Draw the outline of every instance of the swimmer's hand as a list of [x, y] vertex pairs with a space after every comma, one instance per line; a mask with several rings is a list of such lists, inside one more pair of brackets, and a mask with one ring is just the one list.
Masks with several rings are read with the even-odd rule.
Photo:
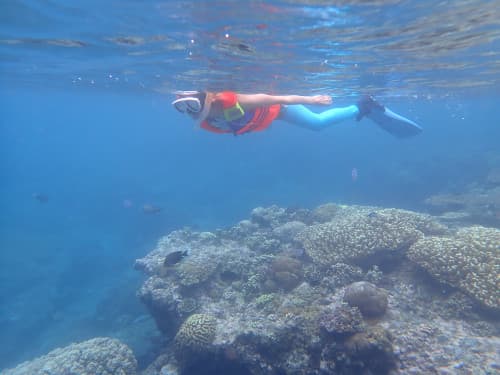
[[314, 95], [316, 96], [311, 96], [310, 99], [311, 100], [310, 104], [315, 105], [328, 105], [332, 104], [333, 101], [331, 96], [325, 95]]

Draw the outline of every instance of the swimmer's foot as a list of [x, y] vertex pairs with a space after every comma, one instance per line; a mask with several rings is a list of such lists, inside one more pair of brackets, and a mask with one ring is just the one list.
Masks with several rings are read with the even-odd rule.
[[358, 108], [359, 112], [357, 116], [356, 115], [356, 120], [359, 121], [365, 116], [372, 112], [373, 110], [377, 110], [384, 111], [385, 107], [376, 101], [373, 97], [368, 95], [364, 95], [356, 104]]

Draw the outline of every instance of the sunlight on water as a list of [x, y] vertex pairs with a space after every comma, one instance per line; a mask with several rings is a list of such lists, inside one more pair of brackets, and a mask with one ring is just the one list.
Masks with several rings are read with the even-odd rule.
[[337, 1], [333, 7], [331, 1], [287, 1], [272, 2], [202, 1], [108, 2], [106, 7], [97, 1], [67, 3], [59, 1], [41, 4], [37, 1], [2, 3], [0, 50], [2, 58], [2, 80], [15, 85], [70, 86], [126, 91], [154, 91], [167, 92], [194, 87], [216, 89], [228, 88], [251, 91], [284, 92], [291, 89], [304, 92], [333, 92], [337, 95], [357, 95], [360, 91], [392, 96], [444, 96], [451, 92], [487, 93], [498, 89], [500, 70], [500, 8], [496, 1], [478, 0], [448, 1]]

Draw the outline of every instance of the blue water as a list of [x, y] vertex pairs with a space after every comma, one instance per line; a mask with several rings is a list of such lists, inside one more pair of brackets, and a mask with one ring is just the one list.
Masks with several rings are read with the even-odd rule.
[[[491, 168], [500, 166], [500, 118], [499, 11], [494, 1], [404, 1], [378, 2], [368, 6], [356, 1], [339, 2], [338, 6], [306, 1], [240, 2], [98, 1], [11, 1], [0, 3], [0, 247], [0, 370], [74, 341], [97, 336], [120, 336], [120, 320], [133, 321], [146, 314], [134, 295], [142, 277], [133, 268], [133, 261], [151, 250], [160, 236], [185, 226], [204, 231], [230, 225], [248, 216], [252, 207], [272, 205], [311, 207], [324, 203], [367, 204], [424, 210], [423, 200], [433, 194], [460, 191], [483, 180]], [[172, 90], [197, 88], [308, 95], [319, 93], [333, 94], [335, 105], [351, 105], [361, 93], [375, 94], [383, 103], [423, 125], [424, 133], [415, 138], [403, 141], [392, 138], [368, 121], [349, 121], [317, 133], [278, 122], [265, 132], [236, 137], [207, 133], [171, 108]], [[161, 207], [161, 213], [148, 215], [141, 211], [144, 203]], [[136, 343], [129, 338], [136, 352], [147, 351], [147, 342]], [[47, 203], [34, 199], [34, 193], [47, 195]], [[352, 181], [351, 169], [358, 169], [358, 180]]]

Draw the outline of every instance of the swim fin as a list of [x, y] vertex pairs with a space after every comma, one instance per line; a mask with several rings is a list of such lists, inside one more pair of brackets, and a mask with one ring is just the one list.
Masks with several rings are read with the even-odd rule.
[[384, 106], [382, 109], [375, 108], [366, 115], [366, 117], [372, 120], [384, 130], [398, 138], [408, 138], [420, 134], [423, 130], [418, 124], [392, 111], [388, 108]]
[[423, 131], [423, 130], [418, 124], [392, 111], [385, 106], [380, 104], [372, 96], [364, 96], [358, 101], [357, 105], [359, 109], [359, 113], [357, 117], [358, 121], [365, 117], [369, 118], [382, 128], [384, 130], [398, 138], [405, 138], [417, 135]]

